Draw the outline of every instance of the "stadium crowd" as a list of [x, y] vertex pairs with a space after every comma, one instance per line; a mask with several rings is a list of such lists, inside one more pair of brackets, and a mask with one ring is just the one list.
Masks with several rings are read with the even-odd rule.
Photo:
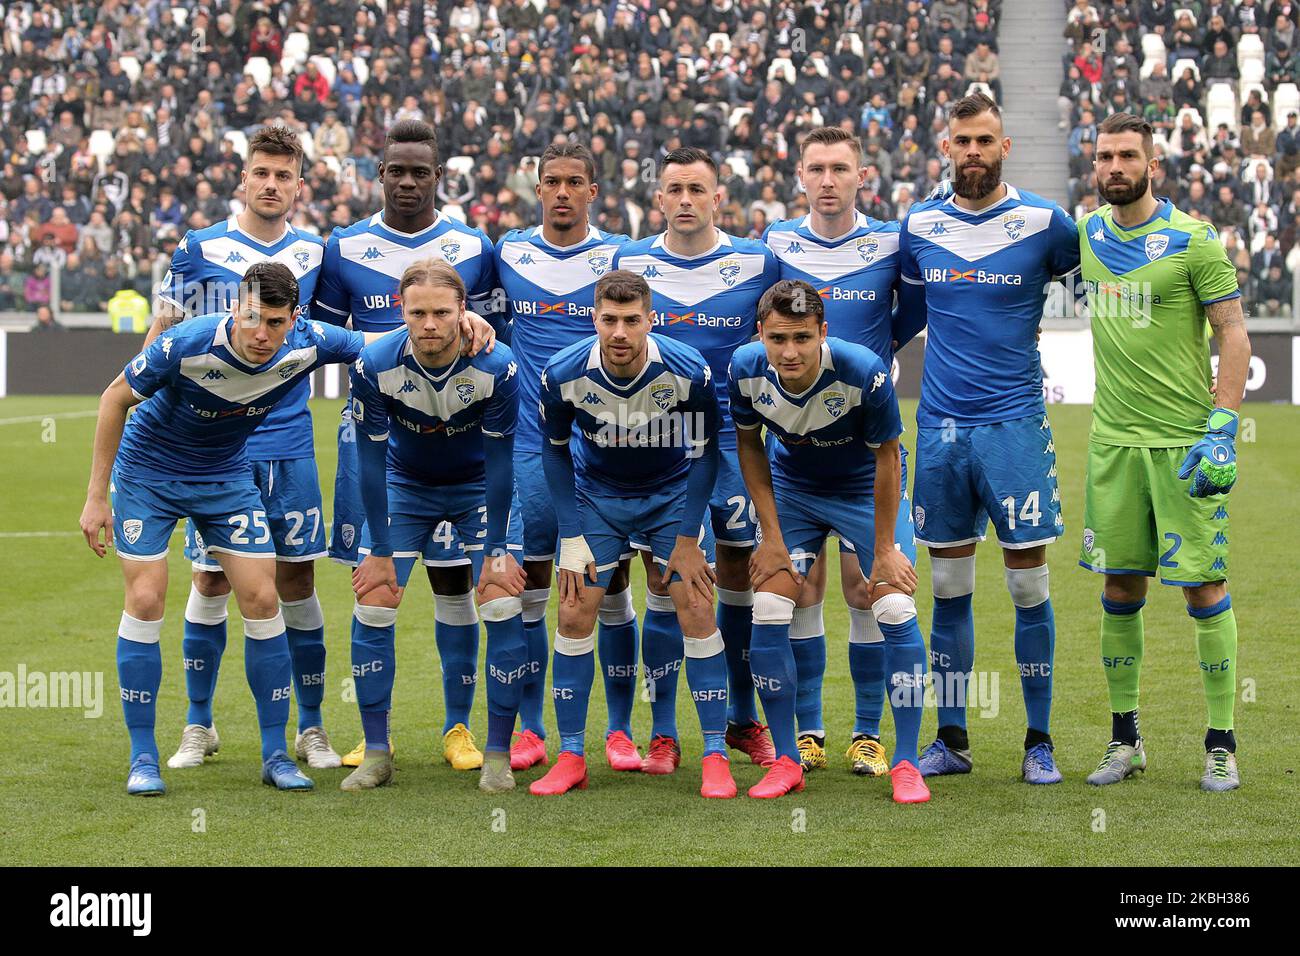
[[1069, 128], [1070, 204], [1076, 218], [1097, 206], [1096, 185], [1092, 165], [1097, 126], [1109, 115], [1123, 111], [1141, 113], [1156, 129], [1157, 149], [1164, 159], [1153, 183], [1156, 196], [1170, 198], [1184, 212], [1214, 224], [1237, 270], [1248, 314], [1291, 316], [1294, 274], [1300, 259], [1300, 177], [1300, 4], [1283, 0], [1184, 0], [1065, 0], [1067, 47], [1059, 96], [1062, 129]]
[[446, 172], [438, 188], [439, 207], [493, 236], [535, 222], [536, 158], [550, 141], [577, 134], [593, 148], [602, 189], [597, 226], [636, 237], [663, 231], [662, 214], [651, 206], [655, 162], [677, 145], [704, 147], [721, 163], [724, 208], [718, 224], [729, 233], [759, 236], [770, 221], [807, 211], [794, 176], [799, 136], [822, 124], [840, 124], [862, 136], [870, 169], [858, 206], [879, 219], [897, 218], [942, 178], [939, 150], [946, 105], [976, 85], [1000, 96], [997, 27], [1001, 0], [857, 0], [845, 3], [750, 0], [616, 0], [609, 2], [430, 0], [262, 0], [57, 2], [7, 4], [0, 53], [0, 310], [39, 311], [47, 329], [61, 311], [103, 311], [114, 292], [131, 287], [148, 297], [185, 230], [204, 227], [243, 208], [238, 185], [245, 140], [261, 125], [278, 122], [299, 131], [309, 156], [294, 224], [323, 236], [381, 207], [376, 161], [388, 126], [404, 118], [423, 118], [439, 129]]

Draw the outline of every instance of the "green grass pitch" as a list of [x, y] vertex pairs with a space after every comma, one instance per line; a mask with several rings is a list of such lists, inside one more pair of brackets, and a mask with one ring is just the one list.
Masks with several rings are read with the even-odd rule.
[[[700, 740], [684, 677], [678, 696], [685, 762], [672, 778], [612, 773], [603, 763], [604, 700], [597, 677], [590, 710], [591, 789], [559, 798], [532, 798], [526, 786], [541, 770], [520, 774], [516, 793], [491, 798], [476, 791], [477, 773], [456, 773], [444, 764], [434, 737], [443, 717], [429, 594], [417, 576], [400, 615], [393, 729], [399, 770], [393, 787], [348, 795], [337, 788], [347, 770], [315, 771], [316, 793], [282, 795], [259, 783], [259, 750], [236, 609], [215, 703], [223, 750], [202, 769], [164, 772], [169, 793], [156, 801], [129, 798], [124, 791], [128, 749], [116, 692], [114, 644], [123, 586], [115, 558], [95, 559], [76, 532], [90, 460], [93, 398], [24, 398], [0, 400], [0, 480], [4, 501], [0, 535], [0, 671], [101, 671], [104, 676], [103, 716], [89, 720], [77, 709], [0, 709], [0, 738], [8, 758], [0, 787], [0, 864], [500, 864], [838, 864], [1118, 864], [1245, 865], [1295, 862], [1297, 681], [1296, 476], [1300, 474], [1300, 414], [1291, 407], [1248, 405], [1257, 440], [1239, 444], [1242, 477], [1232, 496], [1232, 590], [1241, 635], [1237, 721], [1243, 789], [1223, 796], [1199, 792], [1205, 713], [1192, 629], [1178, 591], [1156, 586], [1147, 607], [1142, 717], [1151, 762], [1146, 776], [1100, 791], [1084, 784], [1109, 736], [1108, 706], [1098, 655], [1099, 578], [1077, 567], [1089, 407], [1052, 407], [1067, 533], [1050, 551], [1057, 638], [1053, 731], [1065, 783], [1037, 789], [1018, 782], [1024, 715], [1012, 652], [1012, 614], [995, 545], [981, 546], [976, 597], [977, 669], [999, 676], [999, 714], [969, 721], [976, 768], [970, 776], [935, 780], [928, 806], [893, 805], [887, 780], [853, 778], [843, 760], [853, 708], [846, 649], [847, 622], [834, 569], [826, 608], [829, 664], [824, 697], [831, 767], [810, 775], [805, 793], [765, 803], [742, 795], [762, 772], [742, 757], [732, 763], [742, 797], [710, 802], [698, 797]], [[353, 746], [360, 733], [355, 704], [344, 701], [351, 594], [347, 570], [325, 561], [317, 566], [329, 648], [326, 723], [340, 752]], [[172, 753], [184, 720], [184, 682], [177, 658], [189, 577], [174, 537], [157, 731], [163, 757]], [[314, 401], [317, 448], [329, 508], [338, 401]], [[930, 616], [928, 559], [920, 557], [918, 605], [925, 634]], [[649, 705], [639, 701], [633, 720], [638, 744], [645, 745], [649, 727]], [[481, 691], [472, 718], [482, 744], [486, 718]], [[933, 712], [923, 724], [922, 744], [934, 736]], [[644, 590], [638, 576], [633, 588], [639, 610]]]

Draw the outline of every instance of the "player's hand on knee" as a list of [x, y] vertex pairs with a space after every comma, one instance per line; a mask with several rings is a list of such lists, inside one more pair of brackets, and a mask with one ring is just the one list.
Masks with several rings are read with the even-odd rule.
[[526, 575], [514, 557], [507, 551], [488, 556], [483, 563], [478, 584], [478, 594], [481, 599], [489, 586], [497, 586], [513, 597], [520, 596], [526, 585]]
[[582, 575], [585, 573], [593, 585], [597, 584], [598, 574], [594, 555], [587, 544], [585, 537], [579, 534], [571, 537], [562, 537], [560, 541], [560, 552], [557, 564], [559, 571], [561, 602], [571, 606], [576, 606], [583, 585]]
[[799, 587], [804, 584], [804, 577], [796, 570], [782, 541], [769, 535], [764, 537], [755, 549], [750, 559], [749, 566], [752, 589], [758, 590], [760, 586], [774, 576], [783, 572], [789, 573]]
[[484, 319], [473, 311], [467, 311], [461, 321], [460, 330], [464, 342], [463, 353], [468, 356], [473, 356], [482, 351], [490, 354], [494, 347], [496, 336], [495, 329]]
[[394, 560], [390, 557], [379, 557], [372, 555], [367, 555], [353, 572], [352, 579], [355, 597], [360, 600], [373, 591], [382, 587], [387, 587], [394, 598], [399, 596]]
[[[106, 499], [96, 499], [88, 498], [80, 518], [80, 526], [89, 547], [100, 557], [105, 557], [108, 547], [113, 545], [113, 523], [112, 510]], [[101, 529], [103, 533], [103, 541], [100, 540]]]
[[713, 585], [716, 580], [715, 572], [709, 565], [695, 538], [688, 536], [679, 536], [663, 572], [662, 580], [666, 582], [671, 580], [673, 573], [677, 574], [687, 586], [691, 608], [700, 606], [701, 602], [709, 604], [713, 603]]
[[914, 595], [918, 581], [915, 570], [907, 556], [899, 549], [895, 548], [885, 552], [879, 552], [874, 557], [868, 589], [872, 600], [876, 598], [876, 588], [881, 585], [888, 585], [901, 591], [909, 596]]

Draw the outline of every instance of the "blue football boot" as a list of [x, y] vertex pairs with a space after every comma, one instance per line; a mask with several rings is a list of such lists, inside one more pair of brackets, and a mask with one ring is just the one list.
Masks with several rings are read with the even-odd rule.
[[263, 784], [274, 786], [281, 791], [308, 791], [314, 788], [314, 782], [302, 773], [284, 750], [277, 750], [265, 761], [262, 773]]
[[127, 793], [131, 795], [148, 796], [156, 796], [165, 794], [165, 785], [161, 775], [156, 757], [149, 754], [141, 754], [131, 763], [127, 784]]
[[1062, 776], [1054, 761], [1051, 744], [1039, 743], [1027, 750], [1022, 765], [1022, 778], [1026, 783], [1035, 784], [1053, 784], [1061, 782]]
[[923, 777], [970, 773], [972, 766], [971, 751], [950, 749], [942, 740], [937, 739], [920, 755], [918, 768]]

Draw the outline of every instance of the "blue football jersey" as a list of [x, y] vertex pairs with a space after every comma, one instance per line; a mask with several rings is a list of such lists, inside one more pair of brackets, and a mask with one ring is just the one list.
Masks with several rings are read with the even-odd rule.
[[319, 365], [354, 362], [364, 346], [364, 335], [314, 321], [299, 319], [289, 331], [283, 345], [267, 363], [252, 366], [236, 355], [230, 343], [234, 320], [228, 313], [196, 317], [162, 334], [128, 364], [123, 374], [136, 396], [143, 399], [126, 425], [115, 465], [123, 475], [132, 478], [209, 482], [251, 477], [245, 442], [275, 405], [291, 394]]
[[1041, 365], [1036, 339], [1050, 282], [1077, 270], [1080, 260], [1076, 225], [1058, 204], [1007, 185], [1008, 197], [981, 213], [966, 212], [947, 197], [913, 204], [901, 228], [900, 255], [903, 281], [924, 285], [928, 324], [918, 424], [925, 427], [981, 425], [1015, 420], [1044, 412]]
[[387, 331], [403, 325], [401, 304], [398, 289], [402, 275], [410, 265], [428, 258], [442, 259], [452, 265], [464, 280], [469, 298], [468, 307], [494, 322], [491, 309], [496, 280], [491, 241], [483, 232], [438, 212], [432, 225], [412, 235], [385, 226], [382, 211], [332, 233], [327, 242], [313, 309], [313, 317], [343, 325], [351, 315], [353, 329], [364, 332]]
[[811, 216], [775, 222], [765, 233], [764, 241], [780, 261], [780, 278], [806, 281], [817, 289], [823, 301], [829, 335], [867, 347], [891, 367], [893, 356], [891, 324], [895, 291], [900, 279], [898, 251], [900, 223], [879, 221], [857, 211], [852, 230], [834, 240], [820, 236], [811, 227]]
[[739, 238], [717, 231], [717, 243], [710, 251], [691, 258], [675, 256], [664, 247], [664, 234], [627, 243], [615, 253], [614, 267], [643, 275], [651, 289], [656, 334], [680, 340], [700, 351], [711, 367], [721, 415], [720, 449], [735, 450], [735, 437], [728, 409], [726, 375], [734, 350], [753, 339], [757, 330], [757, 305], [763, 293], [780, 278], [780, 265], [771, 250], [759, 240]]
[[544, 436], [553, 444], [564, 445], [576, 434], [572, 450], [577, 488], [601, 495], [623, 492], [643, 496], [687, 475], [691, 459], [701, 454], [718, 429], [718, 406], [710, 367], [698, 350], [669, 338], [647, 336], [648, 361], [642, 372], [628, 382], [610, 377], [602, 366], [598, 339], [594, 334], [558, 352], [542, 371], [540, 414]]
[[456, 485], [485, 480], [483, 436], [502, 437], [514, 434], [518, 405], [518, 365], [509, 347], [499, 343], [492, 352], [460, 357], [443, 369], [428, 369], [418, 362], [412, 352], [408, 331], [403, 327], [368, 345], [351, 368], [352, 414], [359, 435], [373, 441], [387, 441], [386, 465], [390, 477], [431, 486]]
[[768, 360], [763, 342], [750, 343], [737, 351], [731, 363], [728, 384], [736, 428], [753, 429], [765, 425], [771, 438], [769, 452], [774, 482], [810, 495], [870, 495], [873, 491], [875, 468], [873, 448], [902, 434], [902, 425], [889, 370], [875, 353], [855, 343], [828, 337], [821, 349], [821, 372], [811, 387], [797, 395], [786, 391]]
[[593, 334], [594, 285], [612, 266], [614, 253], [629, 237], [607, 233], [590, 226], [586, 239], [570, 247], [558, 247], [546, 241], [539, 226], [509, 232], [499, 240], [495, 249], [498, 279], [506, 299], [511, 329], [511, 342], [520, 370], [520, 405], [525, 410], [516, 431], [515, 449], [526, 452], [540, 452], [542, 437], [533, 409], [539, 404], [541, 371], [557, 351]]
[[[207, 228], [187, 232], [174, 252], [169, 270], [158, 287], [157, 298], [183, 311], [187, 317], [227, 312], [235, 301], [240, 280], [253, 264], [270, 261], [285, 264], [298, 281], [300, 315], [310, 319], [309, 308], [314, 295], [324, 251], [322, 238], [287, 225], [282, 238], [266, 244], [240, 231], [234, 216]], [[292, 392], [275, 406], [247, 441], [248, 459], [261, 461], [309, 458], [314, 456], [313, 426], [307, 404], [311, 383], [304, 377]]]

